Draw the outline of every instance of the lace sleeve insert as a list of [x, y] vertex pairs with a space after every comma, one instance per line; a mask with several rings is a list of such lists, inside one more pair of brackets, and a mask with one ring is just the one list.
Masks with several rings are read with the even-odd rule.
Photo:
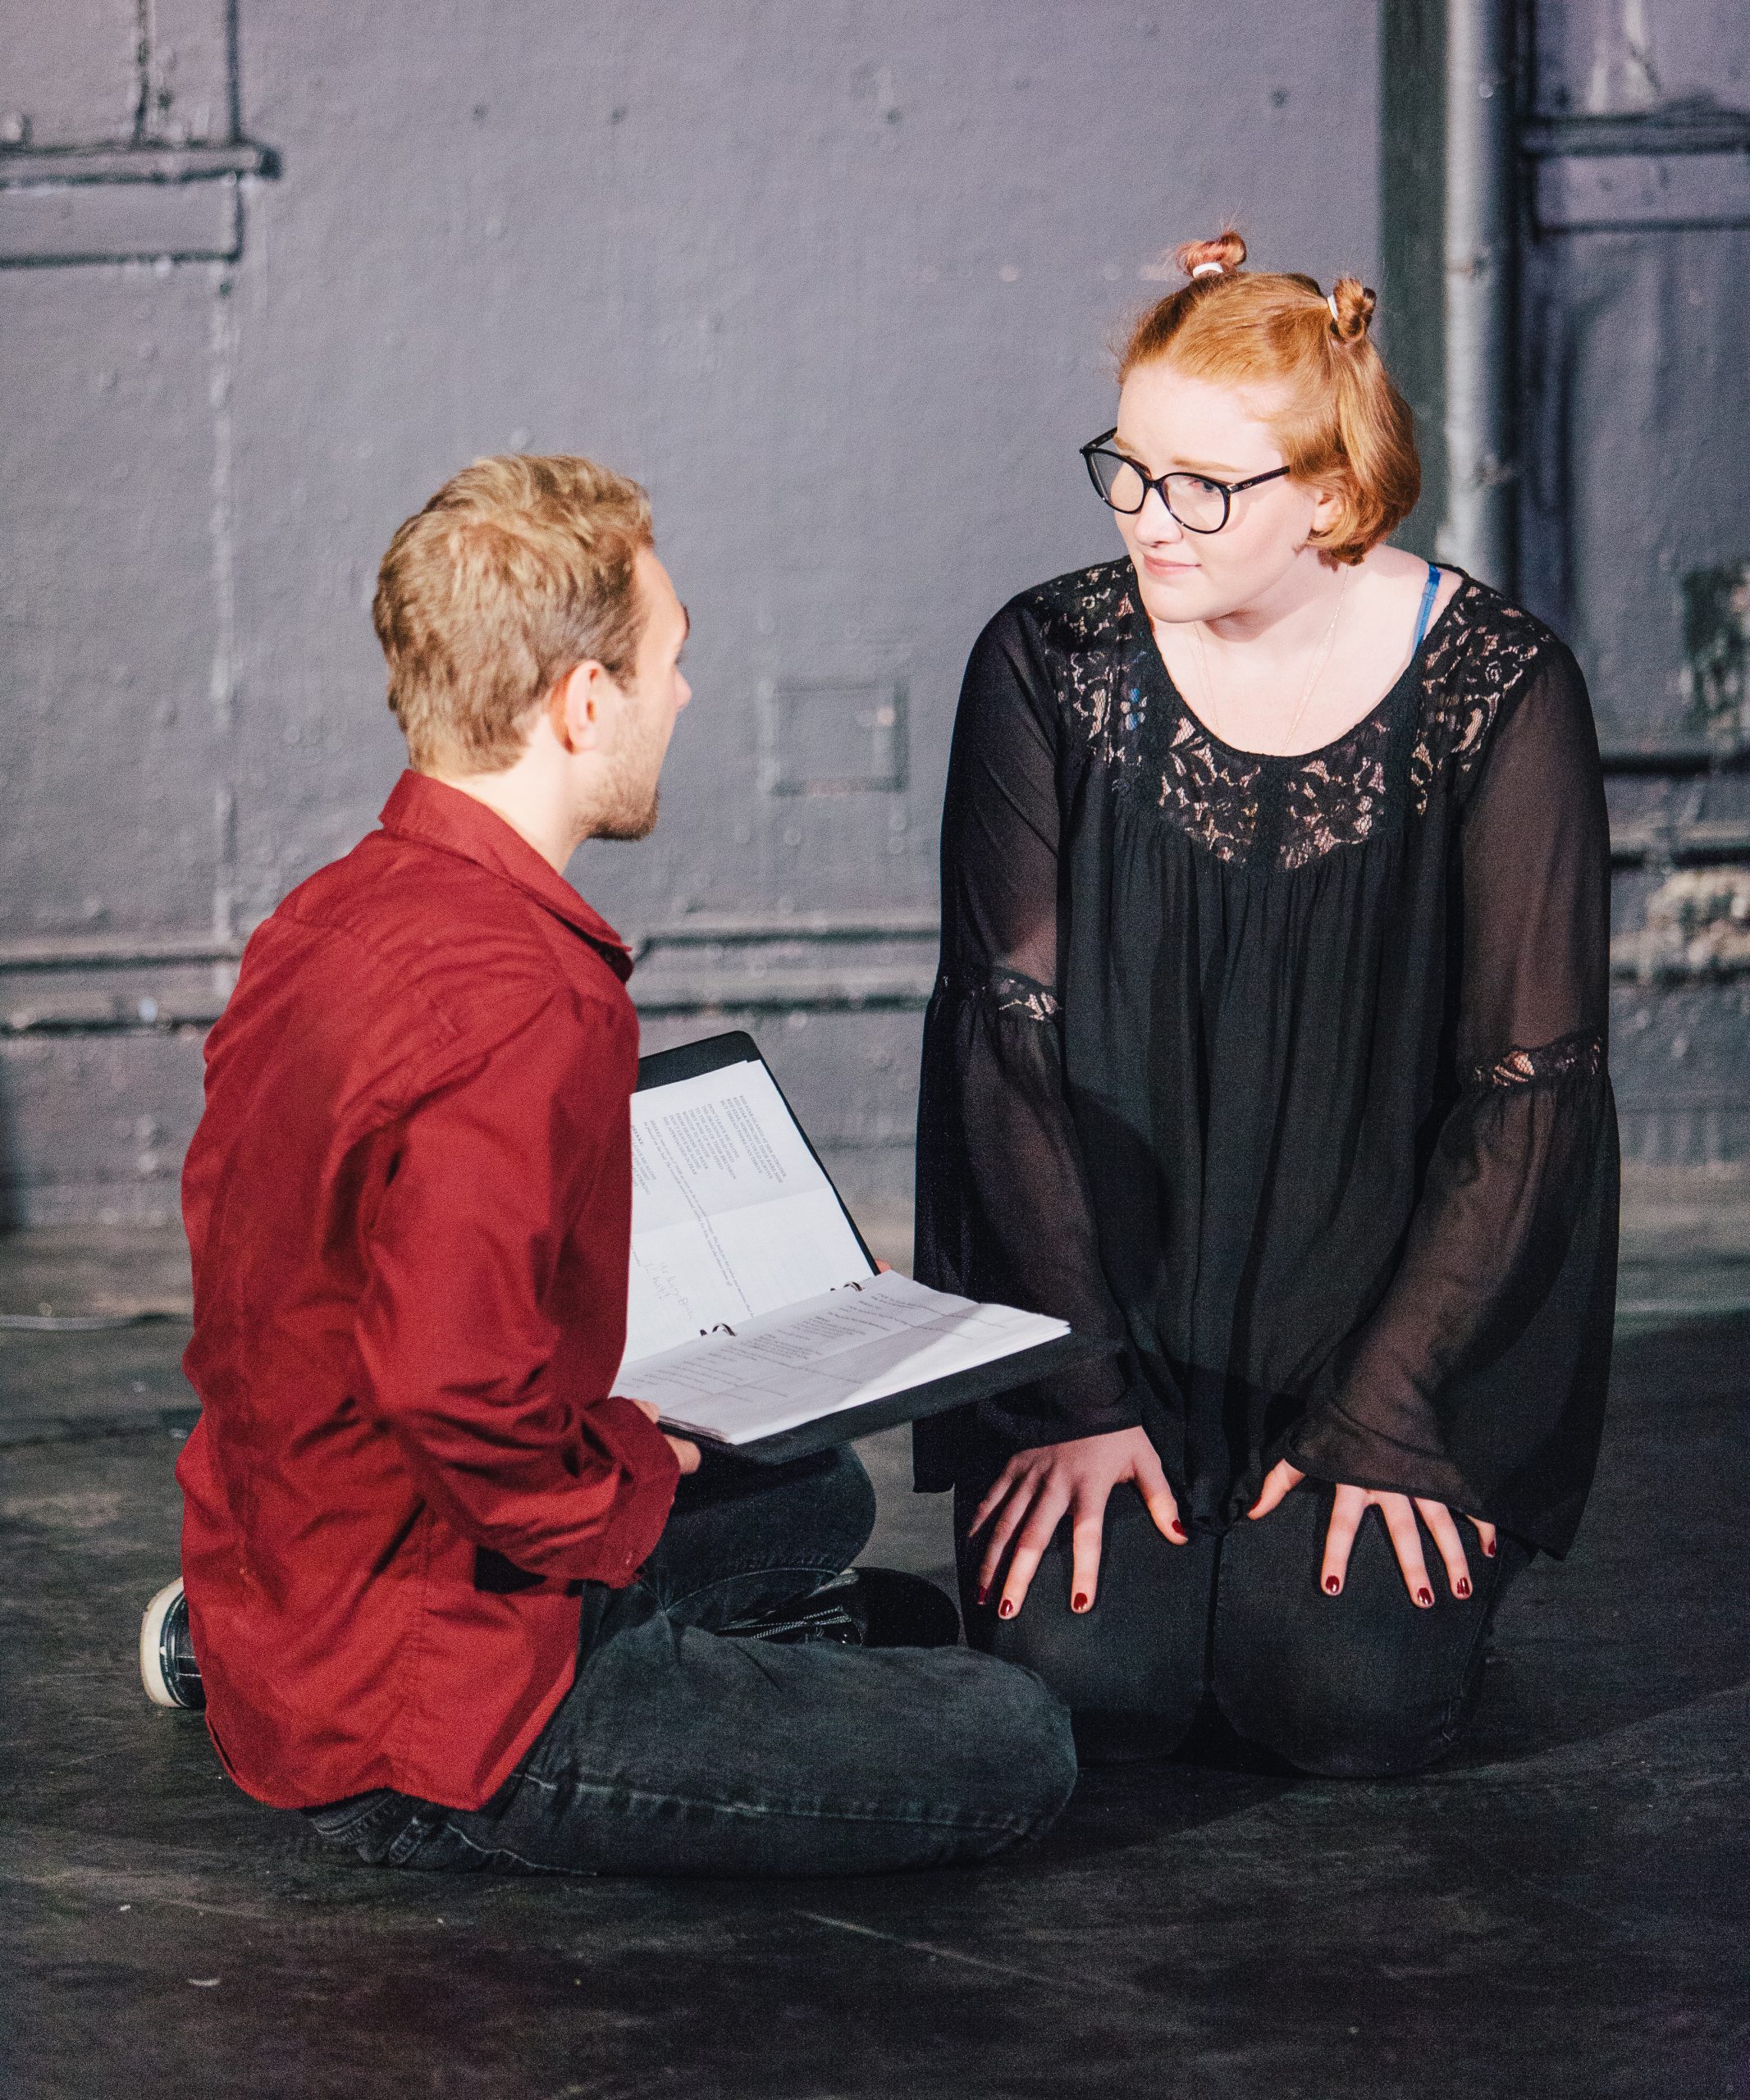
[[1572, 1076], [1596, 1077], [1603, 1069], [1604, 1043], [1600, 1034], [1576, 1032], [1537, 1048], [1512, 1048], [1492, 1061], [1476, 1061], [1460, 1067], [1459, 1076], [1464, 1087], [1510, 1088], [1562, 1080]]

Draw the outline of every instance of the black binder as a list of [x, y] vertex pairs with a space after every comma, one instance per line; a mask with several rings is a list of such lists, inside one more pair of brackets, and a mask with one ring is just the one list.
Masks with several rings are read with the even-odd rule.
[[[1012, 1390], [1100, 1354], [1106, 1345], [1071, 1333], [996, 1359], [989, 1363], [853, 1408], [841, 1409], [765, 1437], [733, 1445], [697, 1436], [701, 1451], [767, 1464], [780, 1463], [857, 1440], [872, 1433]], [[731, 1031], [647, 1057], [640, 1061], [637, 1087], [642, 1092], [739, 1063], [765, 1062], [751, 1034]], [[846, 1217], [871, 1276], [877, 1264], [806, 1132], [768, 1066], [774, 1086]]]

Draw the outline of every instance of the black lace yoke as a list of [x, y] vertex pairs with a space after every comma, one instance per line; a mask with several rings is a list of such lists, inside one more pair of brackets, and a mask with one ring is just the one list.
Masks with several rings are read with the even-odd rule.
[[932, 1285], [1054, 1313], [1110, 1345], [1103, 1358], [1050, 1384], [917, 1428], [918, 1484], [928, 1488], [990, 1470], [1021, 1446], [1145, 1423], [1192, 1522], [1218, 1527], [1237, 1517], [1277, 1456], [1318, 1477], [1431, 1495], [1560, 1552], [1570, 1540], [1588, 1486], [1602, 1418], [1615, 1289], [1615, 1128], [1605, 1061], [1609, 898], [1607, 825], [1590, 706], [1573, 657], [1547, 628], [1467, 578], [1389, 694], [1346, 736], [1314, 754], [1283, 759], [1237, 751], [1210, 734], [1167, 676], [1124, 561], [1064, 577], [1012, 601], [973, 650], [958, 711], [944, 819], [943, 968], [926, 1021], [918, 1157], [917, 1274]]

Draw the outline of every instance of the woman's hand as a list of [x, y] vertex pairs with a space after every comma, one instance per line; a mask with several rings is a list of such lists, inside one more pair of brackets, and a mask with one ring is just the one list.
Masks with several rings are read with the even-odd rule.
[[[1419, 1511], [1439, 1550], [1453, 1596], [1462, 1600], [1472, 1595], [1472, 1586], [1462, 1536], [1446, 1505], [1429, 1499], [1338, 1485], [1327, 1533], [1320, 1580], [1324, 1592], [1335, 1597], [1344, 1586], [1350, 1551], [1365, 1509], [1371, 1504], [1379, 1507], [1412, 1600], [1420, 1608], [1431, 1608], [1435, 1602], [1415, 1517]], [[1272, 1469], [1249, 1516], [1254, 1520], [1268, 1514], [1305, 1476], [1284, 1460]], [[1496, 1527], [1481, 1518], [1471, 1518], [1486, 1556], [1493, 1558], [1496, 1550]]]
[[1187, 1536], [1157, 1454], [1145, 1431], [1139, 1427], [1023, 1450], [1010, 1459], [978, 1507], [968, 1532], [971, 1537], [993, 1518], [978, 1580], [977, 1601], [985, 1604], [1010, 1541], [1015, 1543], [998, 1610], [999, 1618], [1009, 1618], [1020, 1610], [1039, 1562], [1066, 1513], [1072, 1521], [1072, 1609], [1079, 1613], [1090, 1609], [1096, 1595], [1106, 1504], [1113, 1487], [1126, 1481], [1136, 1486], [1158, 1529], [1173, 1544], [1184, 1544]]

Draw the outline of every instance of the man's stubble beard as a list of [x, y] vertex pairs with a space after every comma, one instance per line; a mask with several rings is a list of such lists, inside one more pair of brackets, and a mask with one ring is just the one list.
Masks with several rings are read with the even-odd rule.
[[656, 825], [660, 804], [660, 773], [669, 742], [667, 735], [647, 734], [618, 760], [590, 835], [614, 841], [634, 842], [647, 837]]
[[621, 842], [635, 842], [647, 838], [654, 829], [659, 815], [660, 789], [653, 787], [642, 810], [628, 801], [616, 801], [613, 808], [593, 828], [592, 835], [598, 838]]

